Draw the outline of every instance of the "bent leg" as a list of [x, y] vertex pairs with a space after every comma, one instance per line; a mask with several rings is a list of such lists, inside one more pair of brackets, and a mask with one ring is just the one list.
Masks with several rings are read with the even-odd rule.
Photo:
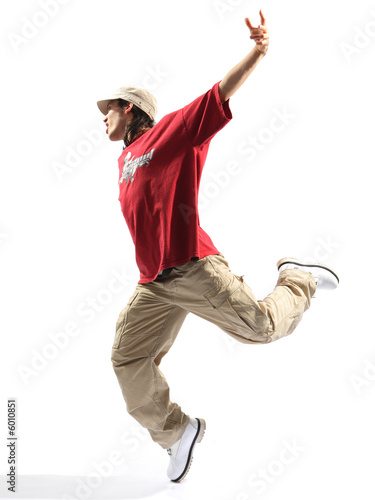
[[137, 285], [135, 292], [124, 309], [120, 314], [116, 327], [116, 335], [112, 350], [112, 363], [126, 403], [128, 412], [144, 427], [148, 429], [153, 440], [164, 448], [168, 448], [181, 438], [183, 433], [189, 422], [189, 417], [182, 412], [180, 406], [170, 401], [168, 383], [159, 368], [160, 362], [172, 345], [179, 331], [188, 312], [167, 300], [167, 296], [163, 297], [163, 290], [161, 286], [154, 283], [150, 285]]
[[[238, 341], [245, 343], [268, 343], [290, 334], [301, 320], [303, 312], [309, 307], [311, 298], [315, 290], [315, 282], [311, 274], [296, 270], [288, 270], [281, 272], [277, 285], [274, 291], [262, 301], [257, 301], [252, 291], [242, 278], [233, 274], [229, 268], [228, 263], [222, 254], [209, 256], [189, 265], [180, 278], [183, 285], [178, 287], [180, 291], [177, 303], [197, 315], [215, 324]], [[178, 276], [179, 269], [175, 271]]]
[[316, 284], [312, 275], [306, 272], [294, 269], [281, 271], [279, 277], [275, 290], [262, 301], [258, 302], [259, 306], [266, 315], [270, 318], [272, 326], [271, 331], [272, 342], [292, 333], [300, 322], [305, 311], [310, 307], [311, 299], [315, 292], [316, 288]]

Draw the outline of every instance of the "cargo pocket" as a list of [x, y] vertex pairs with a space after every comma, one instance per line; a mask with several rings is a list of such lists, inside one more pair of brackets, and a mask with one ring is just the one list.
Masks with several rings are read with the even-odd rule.
[[213, 276], [213, 277], [215, 282], [208, 292], [204, 294], [205, 297], [215, 309], [220, 308], [227, 299], [237, 290], [243, 286], [243, 284], [239, 277], [233, 275], [229, 282], [225, 280], [219, 275]]
[[216, 283], [205, 295], [206, 299], [210, 302], [211, 306], [218, 310], [228, 324], [227, 332], [238, 335], [248, 341], [266, 343], [270, 341], [269, 334], [269, 319], [260, 308], [253, 294], [244, 281], [242, 276], [237, 276], [232, 273], [227, 273], [221, 277], [216, 276]]
[[125, 331], [127, 320], [128, 311], [140, 292], [137, 289], [130, 298], [125, 308], [121, 311], [118, 319], [116, 325], [116, 330], [115, 337], [112, 349], [118, 349], [121, 342], [121, 339]]
[[270, 332], [270, 321], [267, 315], [260, 308], [250, 288], [243, 282], [243, 286], [230, 296], [228, 300], [228, 304], [239, 324], [245, 327], [248, 339], [254, 342], [267, 343], [271, 341]]

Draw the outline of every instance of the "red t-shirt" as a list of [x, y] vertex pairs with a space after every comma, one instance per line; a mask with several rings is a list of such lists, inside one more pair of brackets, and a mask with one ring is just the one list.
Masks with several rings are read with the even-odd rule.
[[135, 245], [136, 260], [140, 273], [139, 283], [146, 283], [154, 280], [162, 269], [184, 264], [194, 257], [202, 258], [206, 256], [219, 253], [210, 238], [200, 226], [198, 211], [198, 193], [201, 176], [211, 140], [217, 132], [227, 124], [232, 117], [228, 102], [221, 103], [218, 91], [219, 82], [213, 88], [183, 108], [164, 117], [151, 129], [139, 137], [124, 150], [119, 159], [119, 199], [121, 208]]

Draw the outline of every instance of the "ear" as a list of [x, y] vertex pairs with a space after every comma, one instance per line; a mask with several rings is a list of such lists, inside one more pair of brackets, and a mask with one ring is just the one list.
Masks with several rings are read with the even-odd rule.
[[127, 113], [131, 112], [133, 105], [133, 103], [129, 103], [127, 107], [127, 108], [124, 109], [125, 114], [129, 114]]

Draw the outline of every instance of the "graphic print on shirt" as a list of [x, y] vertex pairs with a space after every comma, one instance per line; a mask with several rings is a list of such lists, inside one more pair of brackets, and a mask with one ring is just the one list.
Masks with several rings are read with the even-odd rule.
[[127, 154], [124, 160], [124, 165], [121, 178], [120, 177], [119, 183], [121, 184], [125, 178], [126, 185], [129, 178], [132, 183], [134, 180], [134, 175], [137, 168], [144, 166], [148, 166], [153, 156], [155, 148], [148, 153], [138, 158], [135, 157], [131, 158], [131, 151]]

